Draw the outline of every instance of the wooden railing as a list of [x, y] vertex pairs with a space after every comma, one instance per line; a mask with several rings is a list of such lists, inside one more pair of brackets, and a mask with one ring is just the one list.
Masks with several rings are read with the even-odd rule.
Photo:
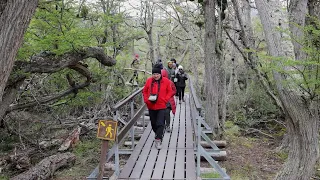
[[202, 106], [197, 96], [197, 94], [193, 84], [192, 78], [190, 76], [189, 81], [189, 86], [191, 98], [190, 100], [194, 102], [191, 102], [195, 104], [194, 105], [199, 113], [199, 115], [200, 115], [202, 108]]
[[[197, 94], [193, 84], [192, 77], [189, 77], [190, 100], [190, 104], [191, 116], [195, 133], [194, 134], [195, 146], [196, 144], [195, 152], [197, 156], [197, 177], [200, 177], [200, 166], [201, 156], [203, 156], [212, 167], [218, 172], [221, 177], [219, 178], [211, 178], [209, 179], [224, 180], [230, 180], [230, 177], [222, 169], [211, 156], [211, 154], [217, 153], [216, 154], [220, 153], [220, 149], [215, 145], [205, 133], [202, 128], [202, 126], [206, 127], [208, 130], [208, 126], [205, 121], [204, 117], [201, 116], [202, 106], [197, 96]], [[200, 144], [203, 138], [211, 147], [212, 151], [208, 153]], [[204, 179], [206, 178], [201, 178]]]
[[[115, 113], [115, 120], [119, 119], [118, 118], [119, 113], [119, 109], [128, 103], [130, 103], [131, 111], [131, 118], [128, 122], [119, 132], [118, 137], [117, 135], [118, 142], [122, 142], [123, 138], [126, 136], [130, 129], [134, 130], [132, 127], [142, 115], [146, 107], [146, 106], [142, 100], [142, 106], [134, 115], [133, 105], [134, 107], [134, 99], [137, 95], [141, 94], [141, 92], [143, 89], [143, 87], [134, 92], [126, 98], [119, 102], [115, 105], [112, 108]], [[134, 146], [134, 143], [133, 144]]]
[[[113, 119], [117, 122], [120, 118], [120, 109], [129, 103], [130, 103], [130, 120], [127, 121], [122, 128], [117, 131], [118, 133], [115, 141], [111, 149], [109, 149], [107, 156], [107, 162], [109, 161], [111, 157], [115, 156], [115, 173], [118, 177], [120, 171], [119, 164], [119, 154], [129, 154], [133, 151], [134, 147], [134, 125], [140, 117], [143, 117], [143, 128], [144, 126], [144, 117], [143, 115], [146, 108], [146, 107], [141, 96], [141, 106], [135, 113], [134, 110], [134, 102], [138, 96], [143, 94], [142, 93], [143, 87], [138, 89], [120, 101], [112, 107], [112, 111], [114, 112], [114, 116]], [[129, 150], [119, 150], [119, 147], [123, 142], [126, 138], [125, 138], [128, 134], [130, 130], [131, 132], [131, 149]], [[89, 180], [97, 179], [99, 169], [97, 166], [87, 178]]]

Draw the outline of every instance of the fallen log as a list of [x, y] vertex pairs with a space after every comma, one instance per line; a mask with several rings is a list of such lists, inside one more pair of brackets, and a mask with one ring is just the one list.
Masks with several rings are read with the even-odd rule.
[[39, 147], [41, 147], [43, 149], [49, 149], [53, 147], [58, 146], [63, 142], [63, 139], [53, 139], [51, 140], [44, 140], [39, 143]]
[[[134, 137], [135, 140], [139, 140], [142, 136], [142, 132], [141, 134], [135, 134]], [[128, 135], [128, 140], [131, 140], [131, 134]]]
[[[148, 116], [144, 116], [145, 121], [150, 121], [150, 117]], [[140, 120], [141, 122], [143, 119], [143, 117], [141, 117]], [[148, 111], [148, 113], [149, 113], [149, 112]]]
[[[200, 169], [200, 173], [202, 174], [213, 173], [219, 173], [213, 168], [205, 168], [201, 167]], [[225, 172], [226, 172], [226, 169], [224, 168], [221, 169]]]
[[37, 152], [36, 151], [34, 148], [19, 150], [18, 150], [15, 148], [13, 152], [0, 158], [0, 171], [3, 170], [11, 169], [20, 170], [18, 171], [29, 169], [31, 166], [31, 161], [29, 157], [31, 155]]
[[28, 170], [12, 178], [11, 180], [35, 180], [39, 179], [43, 180], [47, 179], [51, 177], [57, 169], [71, 165], [73, 165], [76, 159], [75, 155], [69, 152], [65, 153], [60, 153], [46, 158], [41, 161], [35, 166]]
[[81, 127], [79, 126], [73, 130], [68, 137], [60, 147], [58, 150], [59, 151], [64, 151], [70, 148], [70, 147], [74, 147], [79, 141], [79, 136], [81, 131]]
[[[143, 127], [143, 122], [139, 122], [139, 120], [136, 125], [139, 127]], [[144, 127], [147, 127], [149, 122], [145, 122], [144, 125]]]
[[134, 125], [134, 130], [140, 132], [138, 131], [143, 131], [143, 127], [135, 126]]
[[[226, 151], [221, 151], [217, 153], [211, 153], [207, 150], [208, 153], [210, 153], [212, 158], [217, 161], [223, 161], [227, 160], [227, 155]], [[205, 157], [201, 156], [201, 161], [206, 161]]]
[[108, 162], [106, 163], [105, 164], [105, 171], [114, 171], [115, 169], [115, 164]]
[[[225, 148], [227, 144], [226, 141], [212, 141], [212, 143], [214, 143], [217, 147], [221, 148]], [[207, 148], [211, 148], [211, 146], [205, 141], [201, 141], [200, 143], [202, 147]]]
[[[124, 146], [132, 146], [132, 142], [130, 141], [125, 141], [124, 144]], [[134, 144], [137, 145], [139, 141], [134, 141]]]

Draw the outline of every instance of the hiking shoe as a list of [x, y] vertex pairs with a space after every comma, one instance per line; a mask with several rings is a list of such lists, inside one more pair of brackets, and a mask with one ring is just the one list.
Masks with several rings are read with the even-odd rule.
[[155, 139], [155, 145], [156, 149], [160, 150], [162, 148], [162, 144], [161, 139]]

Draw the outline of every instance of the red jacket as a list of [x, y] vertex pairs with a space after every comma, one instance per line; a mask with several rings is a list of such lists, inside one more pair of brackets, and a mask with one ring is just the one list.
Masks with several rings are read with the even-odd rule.
[[[175, 94], [172, 89], [171, 84], [169, 79], [161, 77], [160, 82], [160, 89], [158, 93], [158, 82], [157, 82], [151, 77], [147, 79], [144, 87], [142, 92], [143, 94], [144, 101], [149, 109], [152, 110], [166, 109], [167, 108], [166, 105], [170, 98]], [[158, 96], [157, 100], [154, 104], [150, 101], [148, 99], [151, 93], [153, 94], [157, 94]], [[151, 85], [153, 82], [153, 86], [151, 90]]]
[[175, 116], [176, 109], [176, 106], [174, 96], [175, 93], [176, 95], [176, 89], [175, 85], [169, 78], [167, 70], [163, 69], [161, 70], [161, 74], [163, 78], [168, 78], [170, 80], [172, 89], [174, 92], [174, 93], [170, 99], [169, 98], [169, 102], [171, 105], [172, 112]]

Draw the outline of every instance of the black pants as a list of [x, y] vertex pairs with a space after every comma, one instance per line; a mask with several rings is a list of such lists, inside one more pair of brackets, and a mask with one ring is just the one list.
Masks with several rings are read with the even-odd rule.
[[155, 134], [155, 139], [161, 139], [162, 141], [164, 131], [165, 119], [165, 113], [166, 109], [154, 110], [150, 110], [149, 108], [149, 114], [152, 128]]
[[179, 95], [179, 100], [184, 99], [185, 86], [183, 87], [177, 87], [178, 97]]
[[177, 83], [174, 83], [176, 88], [176, 92], [175, 96], [178, 96], [178, 90]]
[[170, 126], [170, 114], [171, 108], [169, 107], [165, 109], [165, 124], [167, 128]]
[[137, 82], [138, 80], [138, 72], [135, 70], [133, 74], [133, 75], [129, 81], [131, 84], [132, 82], [135, 77]]

